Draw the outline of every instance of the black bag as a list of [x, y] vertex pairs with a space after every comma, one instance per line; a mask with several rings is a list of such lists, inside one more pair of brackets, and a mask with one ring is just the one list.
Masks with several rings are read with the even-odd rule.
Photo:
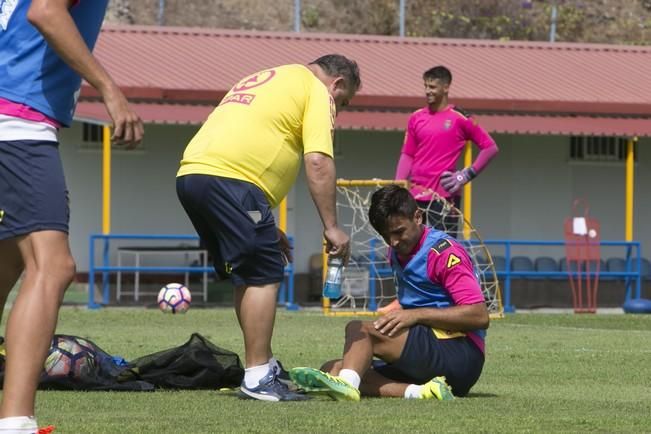
[[[244, 376], [244, 370], [238, 355], [230, 351], [217, 347], [195, 332], [188, 342], [180, 346], [142, 357], [128, 363], [103, 351], [90, 340], [68, 335], [54, 335], [39, 385], [39, 389], [72, 390], [112, 390], [151, 391], [157, 388], [174, 389], [217, 389], [226, 387], [230, 388], [239, 386]], [[4, 375], [4, 357], [0, 355], [0, 388]]]
[[142, 357], [129, 362], [129, 368], [120, 374], [119, 381], [128, 381], [141, 380], [153, 384], [156, 388], [175, 389], [211, 389], [239, 387], [244, 377], [244, 371], [239, 356], [235, 353], [216, 346], [199, 334], [194, 333], [188, 342], [181, 346]]

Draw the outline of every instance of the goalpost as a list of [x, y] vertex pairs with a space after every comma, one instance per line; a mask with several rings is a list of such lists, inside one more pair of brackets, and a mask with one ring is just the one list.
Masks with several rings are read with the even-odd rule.
[[[337, 184], [337, 208], [339, 224], [350, 236], [351, 257], [344, 273], [344, 280], [342, 286], [342, 297], [336, 300], [323, 299], [323, 312], [327, 315], [377, 315], [378, 308], [387, 304], [396, 298], [396, 288], [393, 273], [389, 264], [387, 246], [381, 237], [377, 234], [368, 221], [368, 212], [372, 194], [380, 187], [392, 184], [397, 184], [408, 187], [407, 181], [373, 179], [365, 180], [352, 180], [338, 179]], [[430, 225], [440, 224], [463, 245], [471, 258], [485, 298], [487, 307], [492, 318], [504, 316], [498, 280], [490, 253], [484, 244], [478, 232], [469, 221], [465, 219], [462, 212], [444, 199], [432, 192], [432, 198], [424, 210], [424, 215], [436, 221], [428, 221]], [[323, 269], [325, 274], [327, 257], [324, 249], [323, 254]], [[450, 225], [459, 227], [458, 233], [450, 233]]]

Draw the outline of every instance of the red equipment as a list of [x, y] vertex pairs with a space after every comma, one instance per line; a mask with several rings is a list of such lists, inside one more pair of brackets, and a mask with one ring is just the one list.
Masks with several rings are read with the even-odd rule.
[[[596, 313], [597, 305], [597, 296], [600, 268], [600, 225], [597, 220], [588, 216], [588, 205], [583, 199], [577, 199], [573, 202], [572, 211], [572, 217], [566, 218], [564, 226], [568, 277], [572, 291], [573, 308], [575, 313]], [[583, 215], [578, 214], [577, 209], [583, 205]]]

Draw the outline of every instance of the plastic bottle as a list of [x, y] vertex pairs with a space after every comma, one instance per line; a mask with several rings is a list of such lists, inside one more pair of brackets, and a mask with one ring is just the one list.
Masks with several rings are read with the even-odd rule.
[[344, 276], [343, 275], [344, 268], [343, 263], [343, 259], [339, 257], [334, 257], [330, 256], [327, 263], [327, 271], [326, 278], [323, 289], [323, 297], [334, 299], [341, 297], [341, 287]]

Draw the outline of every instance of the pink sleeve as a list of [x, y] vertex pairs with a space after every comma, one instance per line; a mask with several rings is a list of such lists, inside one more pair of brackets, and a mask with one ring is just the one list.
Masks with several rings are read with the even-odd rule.
[[409, 119], [407, 127], [401, 152], [401, 154], [405, 154], [413, 158], [416, 152], [417, 148], [416, 138], [414, 130], [414, 126], [415, 116], [412, 114]]
[[401, 153], [399, 161], [397, 166], [395, 175], [394, 179], [399, 180], [403, 180], [408, 179], [411, 172], [412, 165], [413, 161], [413, 157], [404, 153]]
[[475, 143], [480, 150], [479, 154], [473, 163], [472, 168], [477, 175], [487, 166], [490, 161], [499, 151], [497, 145], [490, 135], [471, 117], [464, 120], [463, 127], [467, 139]]
[[488, 164], [492, 159], [499, 151], [497, 144], [492, 147], [481, 149], [477, 157], [472, 165], [473, 171], [474, 169], [475, 174], [479, 174]]
[[484, 302], [484, 299], [481, 288], [473, 270], [472, 262], [463, 248], [454, 241], [451, 241], [451, 246], [438, 253], [434, 250], [429, 251], [427, 266], [428, 275], [432, 282], [439, 284], [448, 291], [455, 305], [469, 305]]

